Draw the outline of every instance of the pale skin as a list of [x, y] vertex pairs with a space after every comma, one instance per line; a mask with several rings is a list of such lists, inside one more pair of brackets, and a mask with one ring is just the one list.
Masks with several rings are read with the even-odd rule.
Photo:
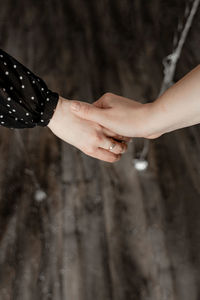
[[[131, 137], [141, 137], [151, 139], [156, 138], [168, 132], [200, 123], [200, 65], [199, 65], [191, 71], [153, 102], [143, 104], [131, 99], [110, 93], [105, 94], [92, 104], [66, 99], [60, 96], [56, 109], [48, 125], [53, 133], [66, 142], [78, 148], [86, 154], [104, 161], [111, 162], [116, 162], [127, 149], [127, 143]], [[111, 150], [108, 149], [114, 140], [116, 146]]]
[[[119, 160], [121, 156], [127, 149], [127, 143], [130, 139], [117, 134], [108, 129], [102, 127], [101, 125], [91, 121], [80, 118], [72, 113], [70, 108], [70, 104], [71, 100], [66, 99], [60, 96], [54, 113], [48, 125], [47, 125], [54, 134], [64, 141], [76, 147], [86, 154], [92, 157], [108, 162], [115, 162]], [[110, 145], [114, 142], [116, 146], [111, 150], [109, 150]]]
[[92, 105], [81, 101], [70, 101], [70, 107], [72, 112], [79, 117], [97, 123], [106, 128], [120, 135], [128, 137], [141, 137], [151, 139], [156, 138], [168, 132], [200, 123], [200, 65], [199, 65], [191, 71], [175, 84], [172, 86], [153, 102], [143, 104], [131, 99], [120, 96], [110, 93], [105, 94], [95, 102]]

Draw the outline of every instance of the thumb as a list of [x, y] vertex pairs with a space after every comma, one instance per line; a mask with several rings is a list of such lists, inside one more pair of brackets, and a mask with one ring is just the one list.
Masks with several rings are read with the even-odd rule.
[[73, 113], [81, 118], [86, 119], [91, 121], [96, 122], [104, 126], [105, 118], [104, 110], [86, 102], [70, 100], [70, 108]]

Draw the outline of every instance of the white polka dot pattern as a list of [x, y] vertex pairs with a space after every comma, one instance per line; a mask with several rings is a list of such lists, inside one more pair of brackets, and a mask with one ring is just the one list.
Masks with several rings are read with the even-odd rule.
[[0, 125], [13, 129], [16, 128], [31, 128], [37, 126], [46, 127], [52, 117], [58, 102], [59, 97], [58, 93], [49, 90], [46, 84], [42, 78], [40, 78], [13, 57], [0, 48], [0, 121]]

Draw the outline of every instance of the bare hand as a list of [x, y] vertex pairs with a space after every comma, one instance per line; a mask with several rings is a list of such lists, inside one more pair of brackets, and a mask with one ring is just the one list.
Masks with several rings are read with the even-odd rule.
[[[65, 98], [60, 97], [55, 111], [52, 118], [47, 126], [50, 128], [53, 133], [63, 140], [78, 148], [86, 154], [104, 161], [110, 162], [114, 162], [120, 160], [121, 154], [127, 150], [127, 144], [116, 140], [127, 139], [120, 136], [109, 130], [102, 127], [102, 126], [91, 121], [85, 120], [76, 116], [71, 112], [70, 107], [71, 100], [63, 99]], [[115, 147], [111, 150], [108, 149], [114, 141]]]
[[98, 100], [91, 105], [87, 103], [75, 101], [71, 101], [71, 110], [75, 115], [88, 120], [98, 123], [106, 128], [115, 132], [120, 135], [128, 137], [148, 137], [148, 111], [150, 103], [146, 104], [143, 104], [133, 100], [110, 93], [106, 93]]

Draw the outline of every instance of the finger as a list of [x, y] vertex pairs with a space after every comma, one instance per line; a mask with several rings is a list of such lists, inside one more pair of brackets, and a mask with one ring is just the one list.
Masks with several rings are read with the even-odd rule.
[[101, 98], [96, 101], [92, 103], [94, 104], [93, 105], [99, 108], [104, 108], [108, 106], [104, 103], [104, 100], [103, 102]]
[[[120, 142], [117, 141], [111, 138], [109, 138], [105, 136], [106, 137], [102, 139], [101, 145], [99, 145], [99, 147], [116, 154], [118, 154], [126, 152], [128, 147], [126, 143]], [[109, 147], [113, 147], [112, 149]]]
[[113, 163], [117, 161], [121, 158], [121, 154], [116, 154], [109, 151], [101, 148], [97, 148], [95, 151], [95, 154], [89, 154], [89, 156], [108, 162]]
[[106, 122], [106, 118], [105, 114], [104, 109], [99, 108], [91, 104], [85, 102], [72, 100], [70, 102], [70, 106], [71, 110], [73, 113], [81, 118], [92, 121], [98, 123], [102, 125]]
[[104, 108], [108, 108], [112, 107], [113, 100], [114, 102], [115, 100], [117, 95], [116, 95], [112, 93], [108, 92], [104, 94], [99, 98], [99, 99], [92, 103], [97, 107]]
[[116, 140], [129, 142], [131, 139], [131, 138], [116, 134], [116, 133], [104, 127], [102, 127], [103, 131], [106, 136], [109, 136], [115, 138]]

